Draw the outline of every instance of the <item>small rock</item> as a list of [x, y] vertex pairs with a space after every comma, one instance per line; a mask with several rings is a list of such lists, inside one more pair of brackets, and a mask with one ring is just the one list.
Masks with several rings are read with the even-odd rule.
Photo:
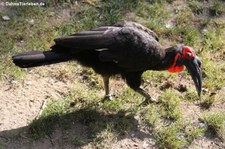
[[15, 80], [10, 83], [15, 84], [19, 83], [17, 82], [19, 81], [15, 81]]
[[132, 132], [131, 137], [134, 137], [136, 135], [133, 133]]
[[169, 29], [172, 28], [173, 28], [174, 25], [172, 21], [168, 21], [165, 25], [165, 27]]
[[26, 85], [31, 85], [33, 83], [30, 81], [25, 82]]
[[148, 148], [149, 147], [149, 143], [148, 145], [147, 141], [144, 141], [143, 146], [142, 144], [143, 148]]
[[177, 14], [181, 11], [178, 9], [176, 9], [175, 12]]
[[207, 33], [208, 31], [205, 27], [203, 30], [202, 28], [202, 33]]
[[34, 19], [32, 19], [28, 21], [29, 23], [29, 24], [33, 25], [34, 23]]
[[202, 90], [204, 93], [208, 93], [210, 91], [206, 88], [202, 88]]
[[7, 16], [3, 16], [2, 19], [5, 21], [9, 21], [11, 19]]
[[199, 123], [199, 127], [203, 128], [204, 126], [205, 128], [205, 123]]
[[203, 122], [200, 122], [199, 125], [201, 128], [205, 127], [207, 125]]

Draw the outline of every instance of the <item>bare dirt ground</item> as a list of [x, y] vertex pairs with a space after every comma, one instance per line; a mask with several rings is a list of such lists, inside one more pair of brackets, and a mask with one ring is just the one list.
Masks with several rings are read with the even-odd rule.
[[1, 115], [0, 119], [1, 121], [0, 126], [0, 131], [18, 128], [19, 127], [23, 127], [30, 123], [37, 115], [43, 102], [48, 98], [59, 98], [64, 95], [68, 93], [68, 88], [72, 85], [68, 82], [59, 81], [51, 77], [41, 78], [32, 71], [26, 76], [26, 80], [19, 82], [14, 81], [12, 82], [1, 82], [0, 86], [1, 106], [0, 104]]
[[[37, 73], [40, 68], [30, 69], [24, 81], [12, 82], [0, 82], [0, 95], [1, 99], [0, 110], [0, 148], [7, 149], [13, 149], [17, 148], [24, 149], [31, 149], [29, 148], [38, 149], [44, 148], [53, 149], [64, 149], [81, 148], [81, 146], [77, 147], [73, 142], [73, 138], [87, 139], [87, 133], [90, 129], [88, 127], [78, 122], [74, 122], [74, 127], [66, 130], [62, 128], [58, 127], [51, 136], [47, 136], [44, 138], [37, 140], [32, 139], [27, 135], [28, 131], [29, 125], [38, 115], [42, 106], [43, 102], [49, 98], [56, 99], [62, 98], [68, 95], [73, 84], [70, 79], [66, 80], [60, 80], [50, 75], [46, 77], [42, 77]], [[105, 143], [109, 143], [109, 148], [125, 148], [129, 149], [140, 148], [150, 148], [152, 149], [157, 148], [153, 139], [152, 133], [150, 129], [140, 124], [138, 118], [134, 117], [133, 121], [135, 124], [135, 129], [124, 136], [120, 136], [116, 139]], [[202, 136], [196, 139], [189, 147], [190, 149], [194, 148], [205, 149], [221, 149], [225, 147], [224, 143], [212, 137]], [[180, 107], [183, 109], [183, 115], [198, 125], [199, 123], [198, 119], [202, 109], [196, 104], [181, 103]], [[224, 111], [225, 102], [223, 102], [212, 106], [210, 111]], [[57, 66], [50, 66], [44, 67], [48, 71], [58, 71], [59, 68], [67, 64], [61, 64]], [[82, 145], [82, 148], [91, 148], [90, 144]], [[123, 83], [117, 82], [118, 86], [123, 86]], [[221, 91], [221, 97], [224, 92], [225, 91]], [[117, 87], [113, 86], [114, 90]]]
[[[51, 136], [52, 137], [47, 136], [44, 138], [38, 140], [34, 140], [29, 137], [28, 132], [29, 124], [39, 115], [41, 107], [45, 101], [49, 98], [55, 99], [59, 99], [64, 97], [69, 94], [72, 84], [71, 80], [63, 80], [61, 81], [54, 77], [49, 76], [47, 77], [41, 77], [37, 72], [42, 68], [35, 68], [31, 69], [27, 75], [25, 80], [16, 82], [15, 81], [7, 82], [4, 81], [0, 83], [0, 94], [1, 98], [0, 111], [0, 148], [7, 149], [13, 149], [17, 148], [24, 149], [31, 149], [29, 148], [38, 149], [42, 148], [55, 149], [68, 149], [77, 148], [73, 143], [74, 136], [80, 139], [86, 139], [87, 137], [86, 132], [89, 130], [88, 127], [78, 122], [73, 124], [75, 125], [70, 129], [65, 130], [58, 127]], [[129, 133], [124, 136], [120, 137], [115, 140], [110, 140], [115, 143], [107, 142], [110, 144], [109, 148], [156, 148], [155, 144], [152, 138], [151, 130], [149, 130], [144, 126], [139, 126], [138, 121], [134, 118], [136, 129]], [[49, 71], [55, 71], [59, 68], [67, 64], [61, 64], [56, 68], [53, 66], [47, 66], [43, 68]], [[118, 86], [124, 86], [124, 83], [120, 81], [116, 81]], [[82, 146], [82, 148], [90, 148], [89, 144]], [[117, 86], [113, 85], [112, 90], [115, 91]]]

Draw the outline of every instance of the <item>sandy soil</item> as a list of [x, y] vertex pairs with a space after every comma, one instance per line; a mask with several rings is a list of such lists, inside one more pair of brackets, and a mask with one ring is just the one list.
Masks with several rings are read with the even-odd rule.
[[[59, 127], [55, 130], [51, 137], [45, 136], [47, 137], [37, 140], [32, 140], [27, 134], [27, 130], [30, 124], [38, 115], [43, 102], [50, 98], [55, 99], [59, 99], [68, 95], [73, 83], [69, 80], [60, 80], [55, 77], [48, 76], [42, 77], [37, 73], [40, 68], [36, 68], [30, 70], [23, 81], [0, 82], [0, 95], [1, 99], [0, 110], [0, 148], [9, 149], [21, 148], [22, 149], [28, 149], [32, 148], [37, 149], [43, 148], [54, 149], [69, 149], [76, 148], [74, 144], [72, 143], [74, 138], [87, 139], [87, 133], [90, 129], [88, 127], [78, 122], [73, 123], [75, 127], [66, 130]], [[140, 148], [150, 148], [152, 149], [157, 148], [153, 139], [151, 131], [144, 126], [140, 126], [137, 118], [134, 117], [134, 121], [135, 129], [124, 136], [120, 136], [115, 140], [111, 140], [109, 148], [125, 148], [129, 149]], [[202, 136], [193, 141], [189, 148], [214, 149], [222, 149], [225, 145], [218, 139]], [[181, 103], [180, 107], [184, 110], [183, 114], [188, 120], [192, 120], [196, 125], [200, 124], [198, 120], [202, 110], [196, 103], [196, 105], [189, 103]], [[215, 103], [212, 107], [213, 111], [224, 111], [225, 102], [221, 103]], [[48, 71], [58, 71], [58, 67], [63, 67], [63, 64], [56, 67], [52, 66], [44, 67]], [[122, 87], [125, 85], [118, 80], [116, 84]], [[82, 148], [90, 148], [90, 145], [82, 145]], [[113, 91], [117, 87], [113, 85]], [[225, 92], [221, 90], [221, 95]]]
[[[49, 76], [47, 77], [42, 77], [37, 73], [40, 68], [35, 68], [30, 70], [26, 77], [23, 81], [12, 81], [8, 82], [4, 81], [0, 82], [0, 95], [1, 99], [0, 110], [0, 148], [9, 149], [16, 149], [14, 148], [27, 149], [33, 148], [36, 149], [44, 148], [53, 149], [69, 149], [76, 148], [73, 144], [71, 139], [75, 137], [82, 138], [87, 138], [86, 133], [89, 130], [88, 127], [79, 123], [74, 123], [74, 127], [68, 130], [65, 130], [61, 128], [57, 128], [51, 137], [47, 137], [37, 140], [33, 140], [27, 135], [27, 131], [30, 123], [38, 116], [43, 103], [49, 98], [55, 99], [64, 97], [69, 94], [70, 88], [72, 87], [72, 83], [69, 81], [61, 80], [61, 81], [54, 77]], [[113, 141], [114, 142], [111, 148], [155, 148], [155, 144], [152, 138], [151, 131], [142, 126], [138, 126], [137, 122], [137, 129]], [[48, 71], [55, 69], [54, 66], [48, 66], [44, 68]], [[116, 81], [118, 86], [124, 86], [124, 84], [120, 81]], [[89, 144], [81, 147], [84, 148], [90, 148]], [[116, 86], [112, 85], [113, 86], [112, 90], [116, 92]], [[63, 67], [64, 63], [63, 65], [57, 67]]]
[[[41, 77], [36, 74], [35, 71], [30, 71], [25, 80], [21, 82], [14, 81], [10, 82], [1, 82], [0, 85], [1, 90], [0, 91], [1, 102], [0, 107], [1, 114], [0, 115], [0, 131], [8, 130], [26, 126], [37, 116], [44, 101], [48, 98], [53, 98], [57, 99], [67, 94], [72, 83], [60, 81], [54, 78], [48, 77]], [[51, 69], [51, 67], [48, 68]]]

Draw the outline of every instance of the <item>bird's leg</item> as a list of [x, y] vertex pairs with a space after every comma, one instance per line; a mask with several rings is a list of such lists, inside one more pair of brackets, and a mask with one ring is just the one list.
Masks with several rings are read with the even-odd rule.
[[112, 95], [110, 94], [109, 87], [109, 78], [111, 78], [107, 75], [103, 76], [104, 87], [105, 91], [105, 95], [104, 99], [111, 100], [112, 99]]
[[152, 98], [148, 93], [146, 93], [148, 92], [143, 89], [139, 87], [140, 88], [134, 90], [139, 93], [141, 95], [145, 97], [145, 99], [141, 104], [141, 105], [145, 105], [152, 102], [157, 102], [157, 100]]

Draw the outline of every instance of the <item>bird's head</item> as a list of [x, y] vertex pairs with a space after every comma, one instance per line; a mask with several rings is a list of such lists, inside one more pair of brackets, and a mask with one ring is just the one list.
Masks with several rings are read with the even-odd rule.
[[202, 79], [201, 62], [200, 60], [192, 48], [188, 46], [180, 45], [179, 46], [173, 47], [175, 54], [174, 59], [172, 64], [168, 69], [169, 72], [180, 72], [184, 70], [184, 66], [186, 67], [189, 73], [190, 73], [195, 85], [197, 91], [199, 96], [200, 96], [202, 87]]

